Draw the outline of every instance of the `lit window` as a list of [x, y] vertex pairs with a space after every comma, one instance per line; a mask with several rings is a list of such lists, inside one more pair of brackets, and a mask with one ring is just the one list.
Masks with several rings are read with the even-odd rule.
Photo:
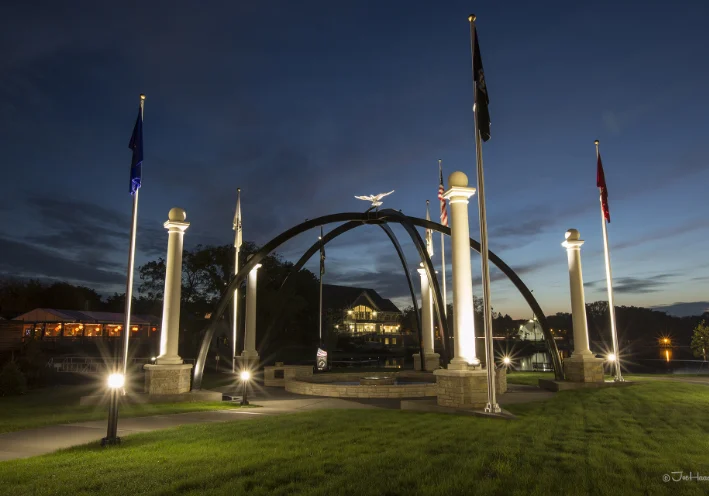
[[82, 335], [84, 327], [83, 324], [77, 323], [68, 323], [64, 325], [64, 336], [71, 337], [78, 337]]
[[391, 345], [396, 345], [397, 341], [396, 338], [392, 338], [391, 342], [393, 344]]
[[61, 324], [57, 323], [58, 324], [47, 324], [46, 327], [45, 333], [45, 337], [57, 337], [61, 335]]
[[106, 327], [106, 332], [107, 336], [112, 337], [117, 337], [121, 336], [122, 332], [121, 333], [123, 326], [121, 325], [108, 324], [104, 327]]
[[102, 335], [102, 325], [100, 324], [85, 324], [85, 327], [84, 336], [91, 337], [98, 337]]

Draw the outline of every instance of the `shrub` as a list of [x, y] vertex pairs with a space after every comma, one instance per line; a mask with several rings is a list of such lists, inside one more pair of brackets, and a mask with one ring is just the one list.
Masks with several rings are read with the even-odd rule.
[[26, 379], [15, 361], [12, 360], [7, 362], [0, 371], [0, 395], [4, 396], [19, 395], [24, 393], [27, 388]]

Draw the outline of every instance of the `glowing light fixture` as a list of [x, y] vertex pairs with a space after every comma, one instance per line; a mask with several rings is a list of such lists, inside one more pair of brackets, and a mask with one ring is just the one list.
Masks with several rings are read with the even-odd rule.
[[125, 383], [125, 376], [120, 373], [113, 373], [109, 375], [107, 383], [109, 388], [114, 389], [122, 388]]
[[507, 366], [511, 364], [511, 358], [508, 356], [503, 357], [503, 361], [502, 359], [504, 365]]
[[240, 373], [240, 378], [243, 384], [242, 397], [240, 405], [244, 406], [249, 404], [247, 397], [247, 384], [251, 377], [250, 371], [246, 370], [242, 370]]
[[614, 353], [611, 353], [607, 355], [607, 360], [611, 362], [615, 362], [617, 357], [616, 356]]

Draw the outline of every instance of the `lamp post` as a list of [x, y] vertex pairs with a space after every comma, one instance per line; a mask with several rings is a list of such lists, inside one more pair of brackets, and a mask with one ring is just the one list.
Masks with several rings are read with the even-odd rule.
[[242, 395], [242, 399], [240, 403], [241, 406], [249, 405], [247, 397], [247, 384], [251, 376], [250, 372], [247, 370], [243, 370], [240, 374], [240, 378], [242, 382], [243, 386]]
[[117, 435], [118, 411], [118, 398], [119, 390], [125, 385], [125, 376], [120, 373], [111, 373], [108, 378], [107, 384], [110, 391], [108, 424], [107, 431], [107, 436], [101, 440], [101, 446], [120, 444], [120, 439]]

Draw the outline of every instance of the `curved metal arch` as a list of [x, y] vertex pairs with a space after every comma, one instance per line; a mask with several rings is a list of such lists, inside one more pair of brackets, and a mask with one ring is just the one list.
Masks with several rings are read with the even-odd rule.
[[379, 224], [391, 241], [397, 252], [406, 276], [414, 310], [417, 328], [417, 334], [419, 343], [420, 363], [421, 371], [426, 371], [425, 366], [423, 340], [423, 329], [415, 292], [411, 277], [411, 273], [405, 256], [396, 236], [390, 227], [386, 224]]
[[[560, 355], [555, 340], [549, 329], [545, 314], [531, 292], [511, 267], [510, 267], [492, 251], [488, 251], [488, 259], [510, 280], [520, 293], [531, 308], [541, 327], [554, 365], [555, 376], [557, 380], [561, 380], [565, 379]], [[409, 217], [413, 224], [428, 229], [432, 229], [450, 236], [450, 228], [421, 218]], [[470, 245], [472, 249], [480, 253], [480, 243], [470, 237]]]
[[402, 225], [409, 235], [417, 250], [426, 272], [430, 287], [433, 291], [434, 295], [434, 304], [437, 315], [442, 337], [441, 341], [443, 354], [443, 363], [448, 363], [451, 353], [450, 336], [447, 319], [442, 296], [433, 264], [426, 248], [425, 244], [410, 218], [398, 211], [391, 209], [386, 209], [378, 212], [386, 217], [393, 217], [396, 221]]
[[[315, 242], [300, 258], [293, 266], [284, 279], [278, 290], [278, 298], [289, 298], [292, 293], [292, 276], [298, 273], [312, 256], [319, 251], [321, 246], [340, 235], [363, 224], [359, 221], [350, 221], [339, 226], [324, 235], [323, 239]], [[277, 309], [268, 326], [264, 338], [265, 340], [272, 332], [274, 328], [279, 327], [282, 323], [284, 315], [283, 308]]]
[[[388, 209], [380, 212], [372, 211], [363, 213], [359, 212], [348, 212], [328, 215], [308, 220], [285, 231], [267, 243], [249, 259], [232, 279], [224, 291], [205, 331], [195, 366], [193, 389], [198, 390], [201, 386], [204, 367], [209, 349], [216, 327], [216, 323], [222, 316], [227, 308], [232, 297], [234, 289], [240, 285], [254, 266], [280, 245], [301, 233], [319, 226], [332, 223], [351, 221], [359, 221], [363, 223], [375, 223], [385, 221], [387, 216], [395, 217], [395, 221], [401, 223], [408, 231], [413, 228], [415, 235], [409, 232], [420, 254], [436, 296], [434, 300], [440, 323], [445, 320], [439, 286], [436, 279], [431, 276], [434, 272], [430, 258], [426, 252], [419, 234], [412, 225], [428, 228], [450, 235], [450, 228], [420, 218], [410, 217], [395, 211]], [[489, 258], [514, 284], [532, 308], [543, 330], [555, 368], [555, 374], [558, 380], [564, 378], [561, 362], [556, 345], [548, 329], [546, 319], [540, 307], [529, 290], [509, 266], [489, 250]], [[479, 243], [471, 238], [470, 247], [479, 252], [480, 248]], [[442, 326], [444, 344], [448, 343], [447, 326]], [[449, 346], [443, 346], [447, 350]]]
[[[341, 225], [324, 235], [322, 240], [316, 241], [301, 257], [291, 269], [278, 290], [279, 297], [287, 299], [292, 292], [291, 285], [289, 282], [293, 280], [291, 276], [298, 273], [312, 256], [314, 256], [321, 248], [321, 246], [326, 244], [340, 235], [362, 225], [362, 222], [356, 221], [352, 221]], [[396, 250], [405, 272], [416, 319], [418, 341], [421, 349], [423, 341], [422, 327], [418, 310], [418, 306], [413, 284], [407, 262], [402, 249], [396, 236], [388, 225], [384, 223], [377, 223], [390, 239]], [[271, 320], [266, 332], [266, 336], [270, 335], [274, 328], [280, 326], [283, 320], [284, 313], [282, 309], [279, 309]], [[421, 362], [422, 366], [421, 370], [425, 370], [425, 363]]]

